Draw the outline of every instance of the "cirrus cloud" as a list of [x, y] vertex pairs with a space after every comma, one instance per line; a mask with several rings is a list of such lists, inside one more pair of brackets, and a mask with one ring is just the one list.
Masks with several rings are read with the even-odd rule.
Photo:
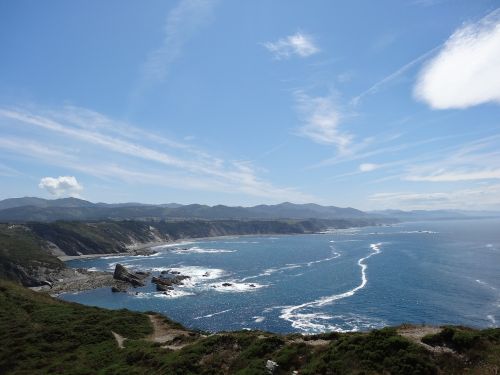
[[446, 42], [438, 55], [427, 64], [421, 72], [414, 90], [416, 98], [426, 103], [433, 109], [461, 109], [485, 103], [492, 102], [500, 103], [500, 7], [476, 23], [468, 24], [456, 30]]
[[320, 50], [311, 36], [300, 32], [296, 33], [280, 39], [275, 42], [269, 42], [263, 43], [263, 46], [271, 52], [276, 59], [287, 59], [295, 55], [303, 58], [308, 57], [319, 52]]
[[339, 124], [342, 116], [335, 99], [334, 95], [313, 97], [300, 92], [296, 92], [295, 97], [298, 111], [301, 114], [303, 123], [299, 130], [299, 135], [306, 137], [319, 144], [332, 145], [336, 145], [340, 153], [347, 152], [347, 146], [352, 142], [352, 135], [348, 133], [339, 130]]
[[362, 172], [370, 172], [375, 170], [381, 167], [380, 165], [371, 163], [363, 163], [359, 165], [359, 171]]

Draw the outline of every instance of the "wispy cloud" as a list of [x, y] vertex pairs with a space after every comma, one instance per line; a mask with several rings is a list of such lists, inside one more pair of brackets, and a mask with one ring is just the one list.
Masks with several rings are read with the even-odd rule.
[[43, 177], [40, 181], [38, 187], [47, 191], [52, 195], [58, 197], [67, 196], [76, 197], [80, 197], [83, 187], [77, 180], [74, 176], [60, 176], [55, 178], [53, 177]]
[[405, 180], [412, 181], [442, 182], [470, 181], [476, 180], [495, 179], [500, 179], [500, 168], [485, 168], [487, 169], [475, 170], [457, 170], [449, 172], [441, 170], [429, 175], [417, 176], [408, 176]]
[[465, 25], [454, 32], [444, 45], [438, 55], [425, 66], [420, 75], [414, 91], [416, 98], [426, 103], [433, 109], [465, 108], [484, 103], [493, 102], [500, 103], [500, 8], [489, 14], [478, 22]]
[[380, 168], [381, 166], [382, 165], [371, 163], [363, 163], [359, 165], [359, 171], [362, 172], [370, 172]]
[[302, 92], [298, 91], [295, 95], [297, 109], [302, 119], [302, 125], [299, 129], [298, 134], [310, 139], [315, 142], [321, 144], [328, 144], [337, 146], [340, 153], [345, 153], [352, 139], [352, 135], [348, 133], [339, 130], [340, 121], [342, 117], [340, 110], [334, 95], [312, 97]]
[[[25, 137], [3, 137], [0, 141], [0, 147], [12, 154], [31, 156], [33, 161], [64, 167], [98, 177], [117, 177], [129, 183], [145, 183], [153, 185], [241, 194], [264, 198], [269, 201], [280, 201], [286, 199], [302, 202], [316, 200], [311, 195], [305, 194], [293, 188], [275, 186], [258, 175], [257, 170], [251, 163], [234, 160], [227, 161], [187, 144], [156, 135], [150, 134], [132, 125], [123, 123], [96, 112], [76, 107], [66, 107], [62, 109], [46, 109], [30, 110], [15, 108], [0, 108], [0, 125], [16, 130], [29, 126], [42, 131], [44, 144]], [[40, 139], [40, 134], [33, 134], [34, 139]]]
[[210, 21], [213, 15], [214, 8], [219, 0], [180, 0], [177, 6], [170, 11], [166, 19], [162, 44], [157, 48], [149, 53], [146, 60], [141, 69], [141, 77], [137, 88], [133, 94], [138, 97], [145, 89], [153, 85], [164, 81], [172, 64], [178, 59], [184, 46], [193, 35]]
[[409, 167], [406, 173], [402, 178], [407, 181], [446, 182], [466, 181], [500, 179], [500, 151], [498, 151], [499, 146], [500, 136], [494, 135], [495, 136], [484, 137], [459, 146], [446, 154], [440, 153], [438, 158], [428, 163], [413, 165]]
[[266, 42], [262, 45], [271, 52], [276, 59], [287, 59], [293, 56], [297, 56], [303, 58], [308, 57], [321, 51], [314, 40], [310, 35], [299, 32], [294, 34], [278, 40], [274, 42]]
[[500, 209], [500, 184], [493, 185], [483, 185], [466, 189], [460, 189], [453, 191], [442, 191], [426, 193], [418, 192], [391, 192], [377, 193], [370, 196], [369, 200], [379, 207], [384, 208], [419, 209], [445, 209]]
[[399, 68], [395, 71], [386, 76], [371, 86], [367, 89], [351, 99], [350, 103], [355, 106], [359, 104], [365, 97], [376, 94], [385, 86], [396, 80], [402, 76], [410, 70], [419, 64], [427, 59], [441, 47], [441, 45], [433, 48], [422, 54]]

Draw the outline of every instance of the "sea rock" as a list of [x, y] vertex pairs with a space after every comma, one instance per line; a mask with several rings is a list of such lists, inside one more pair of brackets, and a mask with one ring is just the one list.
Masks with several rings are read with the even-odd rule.
[[175, 289], [171, 286], [160, 284], [156, 284], [156, 290], [158, 291], [162, 291], [166, 292]]
[[141, 286], [145, 286], [144, 282], [142, 281], [145, 277], [142, 275], [138, 275], [127, 270], [124, 266], [120, 264], [116, 264], [113, 276], [114, 279], [126, 282], [130, 284], [135, 287]]
[[143, 279], [144, 279], [150, 276], [150, 274], [151, 273], [142, 271], [139, 271], [135, 272], [135, 275], [140, 278]]
[[174, 285], [182, 285], [182, 281], [190, 278], [189, 276], [181, 275], [176, 275], [173, 277], [152, 277], [151, 282], [157, 285], [157, 288], [159, 285], [168, 287]]
[[227, 287], [232, 286], [232, 284], [227, 282], [226, 282], [222, 284], [222, 286]]
[[125, 284], [121, 284], [121, 283], [114, 286], [112, 286], [111, 291], [114, 293], [118, 293], [122, 292], [123, 293], [127, 292], [127, 285]]

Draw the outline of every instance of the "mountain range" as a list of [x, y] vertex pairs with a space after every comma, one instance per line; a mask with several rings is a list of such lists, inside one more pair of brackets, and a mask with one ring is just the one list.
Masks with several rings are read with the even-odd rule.
[[50, 200], [32, 197], [12, 198], [0, 201], [0, 221], [43, 221], [68, 220], [133, 219], [205, 219], [209, 220], [220, 219], [305, 219], [313, 218], [320, 219], [355, 219], [370, 218], [374, 216], [353, 208], [343, 208], [332, 206], [323, 206], [315, 204], [295, 204], [287, 202], [275, 205], [261, 205], [250, 207], [233, 207], [222, 205], [211, 206], [196, 204], [182, 205], [174, 203], [156, 205], [136, 203], [120, 203], [116, 204], [94, 203], [76, 198], [65, 198]]
[[92, 220], [122, 220], [126, 219], [141, 220], [171, 220], [194, 219], [212, 220], [231, 219], [235, 220], [318, 219], [388, 219], [404, 221], [460, 219], [487, 217], [500, 217], [500, 212], [488, 211], [442, 210], [422, 210], [404, 211], [400, 210], [362, 211], [351, 207], [344, 208], [333, 206], [323, 206], [311, 203], [305, 204], [297, 204], [286, 202], [274, 205], [259, 205], [250, 207], [218, 205], [212, 206], [197, 204], [184, 205], [175, 203], [160, 204], [128, 203], [94, 203], [86, 200], [75, 198], [46, 199], [34, 197], [25, 197], [21, 198], [11, 198], [0, 201], [0, 221], [11, 222], [71, 220], [83, 221]]

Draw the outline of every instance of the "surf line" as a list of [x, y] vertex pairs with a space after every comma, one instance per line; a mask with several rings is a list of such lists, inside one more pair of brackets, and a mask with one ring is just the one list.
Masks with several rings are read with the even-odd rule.
[[290, 322], [294, 328], [300, 328], [303, 324], [303, 318], [310, 317], [315, 314], [301, 314], [299, 311], [305, 308], [314, 307], [320, 307], [331, 304], [335, 301], [353, 296], [358, 291], [362, 289], [366, 286], [368, 280], [366, 275], [366, 271], [368, 267], [364, 262], [371, 257], [380, 253], [382, 243], [377, 243], [375, 244], [370, 244], [370, 249], [373, 251], [368, 255], [359, 259], [357, 263], [361, 269], [361, 283], [354, 288], [346, 292], [329, 296], [325, 296], [313, 301], [294, 306], [288, 306], [282, 309], [281, 312], [280, 318]]
[[269, 268], [260, 273], [256, 275], [244, 277], [239, 280], [240, 282], [244, 282], [248, 280], [272, 275], [272, 274], [285, 271], [290, 269], [301, 268], [305, 266], [310, 267], [314, 264], [330, 261], [339, 257], [341, 254], [335, 251], [334, 247], [330, 245], [331, 252], [331, 256], [329, 257], [314, 261], [305, 262], [293, 264], [288, 264], [282, 267]]
[[195, 320], [206, 318], [208, 318], [212, 317], [216, 315], [219, 315], [230, 311], [233, 309], [227, 309], [229, 310], [225, 310], [206, 315], [193, 318]]

